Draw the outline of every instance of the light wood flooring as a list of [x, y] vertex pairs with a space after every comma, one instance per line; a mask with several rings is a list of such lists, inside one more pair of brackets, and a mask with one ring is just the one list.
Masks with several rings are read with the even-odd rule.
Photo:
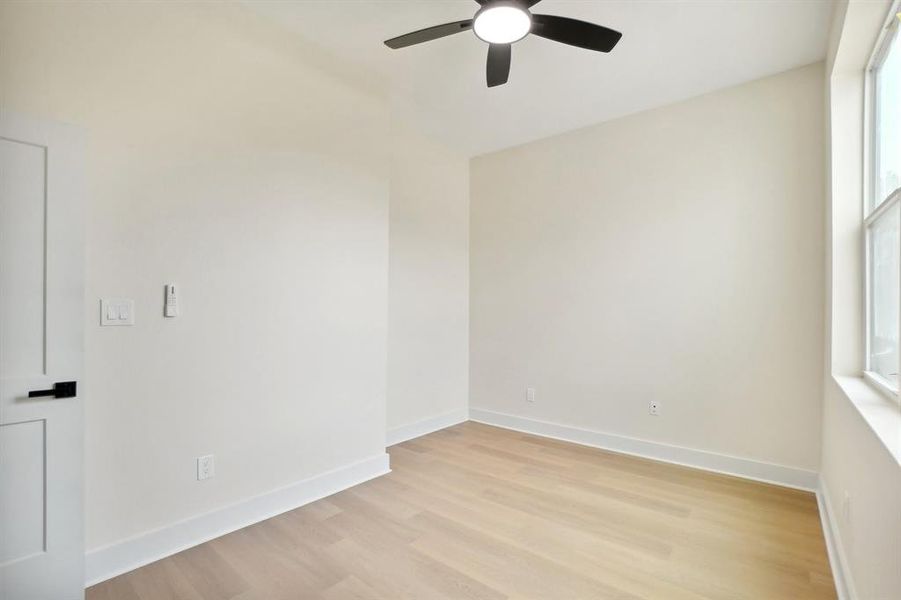
[[392, 473], [322, 500], [214, 540], [88, 589], [87, 600], [156, 600], [547, 599], [734, 599], [763, 600], [836, 598], [814, 495], [807, 493], [593, 449], [468, 422], [390, 448]]

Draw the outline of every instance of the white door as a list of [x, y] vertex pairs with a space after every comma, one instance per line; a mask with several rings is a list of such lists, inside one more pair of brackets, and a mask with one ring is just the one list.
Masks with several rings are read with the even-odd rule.
[[80, 395], [83, 355], [83, 236], [80, 152], [76, 133], [67, 126], [0, 114], [0, 600], [66, 600], [83, 598], [83, 409]]

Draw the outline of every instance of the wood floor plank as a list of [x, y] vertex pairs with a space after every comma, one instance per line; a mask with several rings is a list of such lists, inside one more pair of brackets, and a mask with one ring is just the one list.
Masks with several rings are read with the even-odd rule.
[[203, 600], [203, 598], [190, 584], [175, 565], [175, 561], [170, 558], [153, 563], [135, 573], [135, 576], [130, 578], [129, 583], [141, 600]]
[[386, 554], [380, 544], [373, 545], [373, 540], [358, 541], [353, 539], [346, 539], [331, 548], [329, 552], [344, 563], [352, 566], [354, 573], [371, 588], [378, 591], [377, 598], [394, 598], [416, 600], [426, 598], [437, 600], [505, 600], [506, 596], [477, 579], [466, 574], [444, 561], [438, 561], [412, 546], [399, 546]]
[[193, 547], [172, 557], [177, 568], [188, 582], [193, 590], [204, 600], [230, 600], [247, 589], [248, 585], [228, 562], [219, 553], [216, 549], [216, 545], [220, 540], [213, 540], [212, 542]]
[[311, 596], [335, 584], [345, 577], [346, 573], [340, 566], [322, 557], [314, 542], [308, 543], [302, 529], [290, 530], [284, 529], [282, 524], [271, 519], [217, 539], [212, 542], [218, 552], [247, 584], [250, 589], [266, 589], [272, 599], [293, 598], [300, 592]]
[[319, 600], [370, 600], [373, 598], [378, 598], [379, 594], [377, 590], [369, 586], [354, 575], [350, 575], [338, 583], [324, 591], [319, 597]]
[[615, 598], [625, 600], [815, 600], [836, 598], [815, 497], [811, 493], [725, 476], [468, 422], [390, 448], [392, 473], [201, 545], [88, 589], [87, 600], [452, 600], [554, 600]]

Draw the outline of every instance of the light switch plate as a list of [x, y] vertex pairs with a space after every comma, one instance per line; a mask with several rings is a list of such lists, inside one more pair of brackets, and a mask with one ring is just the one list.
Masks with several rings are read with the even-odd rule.
[[103, 298], [101, 301], [101, 313], [100, 326], [130, 326], [134, 325], [134, 300], [122, 298]]

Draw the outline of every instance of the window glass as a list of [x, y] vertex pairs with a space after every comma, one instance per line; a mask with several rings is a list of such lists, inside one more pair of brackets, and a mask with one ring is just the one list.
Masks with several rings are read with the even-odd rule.
[[873, 223], [870, 232], [870, 275], [871, 293], [870, 351], [869, 370], [886, 380], [894, 389], [898, 389], [899, 351], [899, 314], [901, 314], [901, 203], [895, 203], [893, 207]]
[[877, 206], [896, 190], [901, 187], [901, 36], [896, 25], [886, 51], [876, 71], [875, 107], [876, 127], [875, 151], [874, 196], [871, 202], [871, 209]]

